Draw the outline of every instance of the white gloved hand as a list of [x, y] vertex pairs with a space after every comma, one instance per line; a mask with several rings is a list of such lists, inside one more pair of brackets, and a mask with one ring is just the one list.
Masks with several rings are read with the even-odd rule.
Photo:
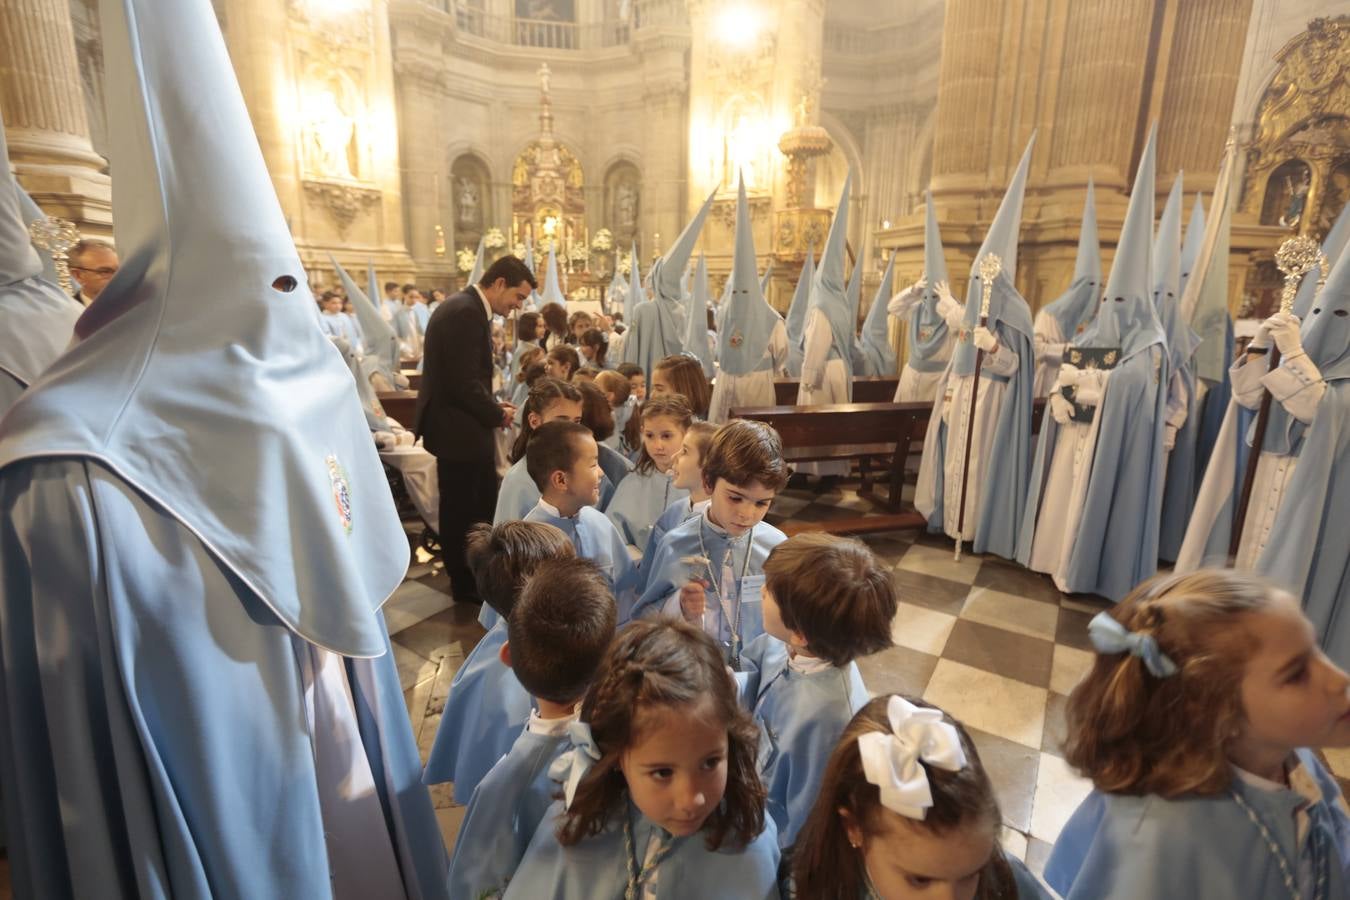
[[972, 338], [973, 342], [978, 349], [986, 353], [993, 353], [999, 344], [997, 338], [986, 326], [979, 326], [973, 330]]
[[373, 433], [374, 438], [376, 445], [379, 450], [386, 451], [393, 449], [396, 444], [396, 439], [394, 433], [387, 431], [378, 431]]
[[1169, 451], [1174, 450], [1178, 428], [1171, 425], [1165, 425], [1164, 438], [1164, 450]]
[[1086, 406], [1095, 406], [1099, 405], [1103, 396], [1103, 383], [1097, 379], [1085, 378], [1079, 382], [1074, 393], [1074, 399], [1076, 403]]
[[396, 433], [396, 442], [399, 447], [415, 445], [416, 438], [412, 431], [401, 430]]
[[1300, 318], [1292, 313], [1277, 313], [1266, 320], [1265, 325], [1283, 357], [1289, 357], [1299, 354], [1302, 350], [1300, 331]]
[[1049, 402], [1051, 415], [1057, 423], [1063, 425], [1071, 421], [1073, 412], [1073, 406], [1060, 392], [1055, 392], [1050, 395]]
[[912, 286], [912, 290], [916, 292], [922, 292], [927, 286], [926, 274], [921, 274], [921, 275]]
[[1271, 334], [1269, 328], [1269, 318], [1260, 325], [1256, 334], [1249, 342], [1247, 346], [1247, 350], [1255, 350], [1268, 349], [1271, 344]]
[[1064, 363], [1061, 367], [1058, 372], [1056, 381], [1057, 385], [1064, 387], [1071, 387], [1075, 386], [1082, 380], [1083, 370], [1071, 363]]

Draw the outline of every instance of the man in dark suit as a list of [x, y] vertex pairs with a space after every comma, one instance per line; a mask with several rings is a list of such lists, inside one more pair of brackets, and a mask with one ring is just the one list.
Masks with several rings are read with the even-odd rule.
[[493, 521], [499, 483], [495, 467], [495, 429], [510, 426], [516, 413], [513, 405], [495, 400], [492, 391], [493, 368], [491, 336], [492, 315], [510, 315], [538, 287], [534, 276], [520, 259], [508, 255], [492, 263], [478, 283], [448, 298], [431, 314], [424, 338], [423, 378], [418, 399], [416, 433], [423, 438], [424, 447], [437, 458], [440, 493], [439, 538], [455, 601], [480, 602], [476, 588], [465, 561], [464, 545], [467, 532], [474, 523]]

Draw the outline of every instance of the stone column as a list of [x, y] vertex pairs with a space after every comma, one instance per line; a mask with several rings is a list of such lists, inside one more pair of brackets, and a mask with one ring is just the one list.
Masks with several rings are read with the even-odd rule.
[[75, 48], [69, 5], [63, 0], [0, 0], [0, 99], [11, 160], [22, 184], [49, 213], [74, 221], [85, 232], [108, 235], [111, 223], [111, 195], [105, 160], [92, 149]]

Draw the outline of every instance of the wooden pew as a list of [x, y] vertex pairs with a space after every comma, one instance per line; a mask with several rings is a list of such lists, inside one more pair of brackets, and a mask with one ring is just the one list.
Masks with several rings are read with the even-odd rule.
[[415, 391], [419, 391], [422, 381], [423, 373], [412, 370], [406, 370], [401, 373], [409, 380], [409, 390]]
[[[854, 378], [853, 389], [853, 403], [888, 403], [893, 400], [898, 384], [898, 376], [859, 376]], [[776, 405], [789, 406], [796, 404], [799, 387], [799, 379], [789, 378], [779, 378], [774, 380]]]
[[398, 422], [410, 431], [415, 427], [418, 392], [414, 390], [406, 391], [383, 391], [377, 392], [377, 398], [383, 407], [386, 415]]
[[[731, 416], [762, 421], [775, 427], [784, 442], [784, 457], [793, 464], [816, 461], [859, 461], [862, 482], [857, 493], [877, 505], [882, 513], [815, 523], [793, 523], [786, 529], [789, 534], [815, 530], [836, 534], [861, 534], [924, 527], [926, 523], [922, 515], [904, 503], [902, 497], [909, 460], [921, 452], [932, 404], [858, 403], [808, 407], [787, 406], [734, 409]], [[872, 464], [882, 463], [882, 479], [888, 487], [884, 495], [874, 492]], [[1033, 412], [1033, 433], [1039, 429], [1045, 401], [1037, 400]]]

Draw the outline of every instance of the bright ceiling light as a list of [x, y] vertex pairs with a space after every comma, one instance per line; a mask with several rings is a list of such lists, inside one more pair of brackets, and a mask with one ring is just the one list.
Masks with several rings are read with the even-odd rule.
[[718, 38], [729, 45], [739, 48], [748, 48], [754, 45], [763, 24], [760, 10], [748, 5], [735, 4], [725, 8], [718, 13], [715, 25]]

